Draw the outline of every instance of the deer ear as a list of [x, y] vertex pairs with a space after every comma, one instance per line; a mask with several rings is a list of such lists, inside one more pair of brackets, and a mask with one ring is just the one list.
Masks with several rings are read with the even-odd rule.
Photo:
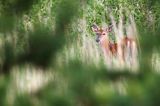
[[107, 28], [106, 29], [107, 32], [111, 32], [112, 30], [113, 25], [111, 25]]
[[96, 24], [93, 24], [91, 28], [92, 28], [92, 31], [97, 32], [99, 28]]

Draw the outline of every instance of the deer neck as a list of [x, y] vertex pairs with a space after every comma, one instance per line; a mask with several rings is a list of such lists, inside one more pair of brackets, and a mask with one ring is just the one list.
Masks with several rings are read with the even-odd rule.
[[100, 40], [100, 44], [103, 48], [104, 47], [108, 46], [109, 42], [109, 39], [107, 35], [103, 36]]

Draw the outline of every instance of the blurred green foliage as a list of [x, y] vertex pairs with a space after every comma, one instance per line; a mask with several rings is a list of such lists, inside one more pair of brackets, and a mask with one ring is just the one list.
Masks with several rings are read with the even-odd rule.
[[[62, 67], [53, 66], [56, 68], [60, 78], [55, 81], [49, 82], [47, 86], [32, 94], [16, 94], [13, 106], [79, 106], [158, 106], [159, 104], [160, 93], [159, 88], [160, 75], [154, 73], [149, 60], [152, 55], [152, 51], [154, 47], [159, 48], [160, 42], [160, 33], [159, 29], [160, 23], [160, 15], [159, 0], [102, 0], [104, 1], [96, 0], [53, 0], [49, 1], [45, 0], [4, 0], [0, 2], [0, 38], [2, 39], [3, 43], [0, 48], [1, 54], [0, 58], [2, 62], [0, 65], [0, 106], [7, 106], [6, 100], [7, 88], [9, 84], [10, 78], [8, 78], [11, 70], [13, 66], [17, 66], [26, 63], [31, 63], [42, 68], [51, 68], [51, 61], [55, 60], [57, 52], [62, 49], [65, 44], [70, 43], [67, 39], [68, 35], [75, 35], [77, 33], [69, 31], [71, 23], [77, 19], [75, 18], [83, 18], [85, 15], [87, 22], [87, 31], [90, 31], [90, 27], [95, 21], [98, 25], [104, 22], [109, 23], [110, 19], [108, 15], [108, 9], [112, 10], [112, 13], [118, 21], [118, 13], [121, 6], [128, 9], [134, 16], [137, 24], [140, 36], [140, 43], [142, 50], [139, 73], [132, 73], [127, 70], [122, 71], [114, 70], [108, 70], [102, 66], [99, 70], [94, 66], [85, 65], [76, 60], [70, 61], [69, 65], [65, 65]], [[126, 88], [126, 94], [120, 94], [111, 84], [121, 80], [125, 78]], [[23, 22], [23, 17], [34, 25], [32, 29], [27, 29], [28, 22]], [[45, 20], [48, 16], [50, 18], [46, 26]], [[45, 6], [50, 6], [51, 10], [47, 10]], [[50, 27], [53, 23], [55, 28]], [[49, 5], [43, 5], [44, 2]], [[129, 13], [125, 13], [126, 17]]]

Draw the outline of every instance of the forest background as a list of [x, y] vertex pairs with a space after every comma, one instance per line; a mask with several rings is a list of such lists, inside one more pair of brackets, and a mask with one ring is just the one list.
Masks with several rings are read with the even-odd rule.
[[[160, 37], [160, 0], [77, 0], [2, 0], [0, 3], [0, 106], [157, 106], [160, 104], [159, 100], [160, 96], [159, 86], [158, 84], [160, 80], [159, 73], [160, 69], [159, 65], [160, 59], [159, 55]], [[111, 22], [109, 15], [111, 12], [117, 22], [119, 19], [121, 9], [123, 10], [124, 20], [127, 21], [130, 13], [134, 17], [138, 32], [140, 45], [139, 62], [140, 66], [137, 72], [135, 73], [127, 69], [119, 71], [118, 69], [107, 69], [103, 61], [104, 61], [98, 46], [95, 41], [95, 36], [90, 27], [95, 23], [99, 25], [108, 24]], [[28, 88], [28, 85], [33, 82], [33, 86]], [[38, 81], [40, 82], [35, 81], [39, 74]]]

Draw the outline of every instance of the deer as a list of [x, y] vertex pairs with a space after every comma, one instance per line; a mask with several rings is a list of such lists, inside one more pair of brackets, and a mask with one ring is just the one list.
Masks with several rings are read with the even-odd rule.
[[108, 35], [110, 31], [111, 33], [111, 28], [112, 26], [107, 27], [109, 28], [104, 28], [100, 27], [95, 24], [92, 26], [92, 31], [96, 33], [96, 42], [99, 43], [102, 49], [105, 49], [105, 53], [107, 51], [109, 53], [113, 55], [116, 55], [117, 51], [117, 43], [115, 42], [111, 42], [113, 41], [109, 40], [109, 36]]
[[[107, 61], [111, 61], [109, 59], [112, 59], [112, 57], [116, 57], [118, 58], [117, 56], [120, 54], [122, 54], [122, 58], [123, 62], [127, 62], [127, 61], [126, 57], [125, 57], [127, 53], [126, 53], [128, 49], [130, 55], [131, 55], [132, 58], [134, 54], [134, 50], [136, 46], [136, 40], [127, 36], [123, 37], [118, 43], [116, 42], [112, 42], [109, 38], [109, 34], [112, 30], [112, 25], [111, 25], [107, 28], [100, 27], [95, 24], [93, 24], [91, 28], [92, 28], [92, 31], [96, 33], [96, 42], [99, 43], [100, 47], [101, 47], [103, 52], [106, 59], [108, 59]], [[118, 49], [122, 49], [119, 51], [122, 53], [118, 53]]]
[[113, 26], [110, 26], [107, 28], [100, 27], [95, 24], [93, 24], [91, 28], [92, 28], [92, 31], [96, 33], [96, 41], [100, 46], [102, 50], [103, 54], [105, 58], [106, 63], [107, 61], [108, 66], [109, 66], [111, 62], [110, 62], [112, 58], [117, 56], [117, 44], [116, 42], [112, 42], [109, 38], [109, 32], [111, 32], [111, 27]]

